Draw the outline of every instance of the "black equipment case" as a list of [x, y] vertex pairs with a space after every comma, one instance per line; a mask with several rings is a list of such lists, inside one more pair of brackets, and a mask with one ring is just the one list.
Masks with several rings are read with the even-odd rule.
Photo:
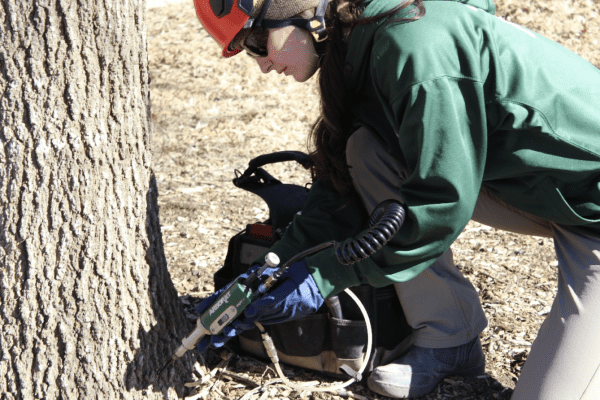
[[[367, 335], [365, 322], [358, 307], [347, 294], [343, 293], [327, 299], [325, 303], [316, 313], [295, 321], [265, 326], [276, 346], [280, 360], [289, 365], [306, 368], [342, 378], [360, 367], [366, 349]], [[285, 184], [273, 177], [261, 167], [274, 162], [295, 161], [307, 167], [310, 158], [304, 153], [292, 151], [284, 151], [260, 156], [250, 161], [248, 169], [241, 175], [237, 170], [234, 185], [260, 196], [268, 205], [270, 214], [269, 219], [263, 223], [250, 224], [230, 240], [224, 266], [214, 274], [215, 290], [220, 289], [249, 268], [252, 261], [265, 252], [280, 238], [296, 213], [301, 211], [309, 189], [293, 184]], [[369, 315], [373, 331], [373, 348], [365, 376], [375, 367], [388, 363], [403, 353], [410, 344], [410, 329], [393, 286], [375, 288], [369, 285], [360, 285], [351, 289], [364, 305]], [[234, 341], [230, 341], [231, 345], [256, 357], [268, 359], [258, 328], [245, 332]]]

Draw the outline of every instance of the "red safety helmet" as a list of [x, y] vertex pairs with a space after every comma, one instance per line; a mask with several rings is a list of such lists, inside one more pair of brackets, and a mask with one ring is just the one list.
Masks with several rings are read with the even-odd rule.
[[298, 26], [307, 30], [311, 33], [317, 42], [323, 42], [327, 36], [324, 17], [327, 6], [329, 0], [319, 0], [315, 14], [311, 19], [297, 18], [291, 18], [284, 20], [268, 20], [264, 19], [270, 4], [272, 0], [266, 0], [263, 5], [259, 16], [255, 19], [250, 18], [254, 10], [253, 0], [194, 0], [197, 16], [207, 31], [223, 49], [222, 56], [231, 57], [242, 51], [241, 49], [230, 49], [230, 43], [242, 29], [261, 26], [265, 28], [279, 28], [290, 25]]
[[223, 57], [230, 57], [237, 54], [242, 50], [229, 50], [229, 45], [233, 39], [249, 20], [254, 8], [252, 0], [194, 0], [195, 7], [197, 15], [206, 30], [217, 42], [223, 49]]

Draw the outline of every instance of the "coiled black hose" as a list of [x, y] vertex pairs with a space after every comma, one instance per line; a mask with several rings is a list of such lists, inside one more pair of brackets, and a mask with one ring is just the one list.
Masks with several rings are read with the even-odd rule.
[[379, 204], [370, 216], [369, 223], [370, 228], [362, 237], [339, 247], [337, 242], [333, 241], [323, 243], [303, 251], [295, 255], [282, 265], [271, 276], [268, 281], [268, 285], [263, 287], [261, 290], [265, 291], [277, 282], [288, 268], [294, 263], [302, 259], [318, 252], [332, 246], [336, 248], [335, 252], [338, 259], [343, 265], [349, 265], [369, 257], [384, 246], [397, 232], [404, 221], [405, 215], [405, 210], [401, 204], [392, 200], [388, 200]]
[[379, 204], [371, 215], [369, 222], [370, 228], [362, 237], [341, 246], [336, 249], [336, 256], [340, 262], [345, 265], [349, 265], [365, 259], [369, 257], [379, 250], [397, 233], [404, 221], [405, 215], [405, 211], [401, 204], [392, 200], [388, 200]]

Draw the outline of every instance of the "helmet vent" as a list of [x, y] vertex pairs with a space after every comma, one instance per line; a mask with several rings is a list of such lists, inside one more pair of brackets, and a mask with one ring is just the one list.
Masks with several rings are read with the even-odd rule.
[[212, 10], [216, 17], [220, 18], [224, 16], [229, 14], [232, 8], [233, 2], [232, 0], [210, 0], [210, 6]]

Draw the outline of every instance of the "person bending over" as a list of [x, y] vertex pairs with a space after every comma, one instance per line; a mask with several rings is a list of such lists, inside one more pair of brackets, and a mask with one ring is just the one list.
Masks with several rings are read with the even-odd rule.
[[[315, 150], [311, 153], [313, 184], [302, 212], [272, 249], [283, 261], [315, 244], [359, 234], [365, 217], [348, 204], [359, 204], [366, 215], [384, 200], [395, 200], [405, 205], [407, 214], [403, 227], [386, 246], [372, 256], [351, 266], [341, 265], [330, 248], [292, 265], [286, 274], [287, 283], [254, 303], [220, 336], [207, 337], [200, 345], [201, 350], [211, 343], [218, 346], [258, 321], [272, 323], [298, 318], [315, 311], [327, 297], [364, 282], [377, 287], [393, 284], [412, 330], [412, 346], [404, 355], [387, 365], [377, 367], [368, 378], [369, 389], [394, 399], [426, 395], [447, 375], [476, 375], [484, 373], [485, 361], [478, 335], [488, 325], [475, 289], [455, 266], [450, 247], [470, 219], [507, 231], [553, 238], [558, 260], [558, 292], [550, 313], [538, 333], [513, 394], [514, 400], [600, 399], [600, 248], [600, 71], [578, 56], [541, 35], [493, 16], [495, 7], [491, 0], [436, 1], [354, 0], [195, 0], [196, 13], [209, 34], [222, 46], [224, 58], [246, 51], [264, 73], [277, 71], [304, 83], [318, 71], [322, 113], [310, 132]], [[213, 295], [200, 306], [203, 310], [213, 302]]]

